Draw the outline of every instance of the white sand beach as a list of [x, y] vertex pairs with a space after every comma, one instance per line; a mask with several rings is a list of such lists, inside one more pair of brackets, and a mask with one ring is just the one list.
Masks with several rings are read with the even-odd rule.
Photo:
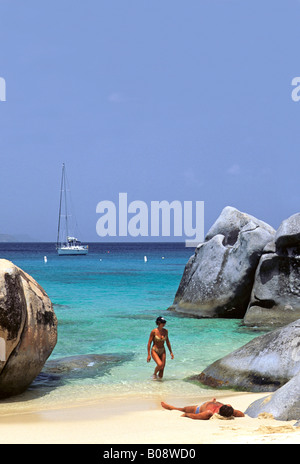
[[[192, 404], [197, 404], [212, 398], [206, 396], [201, 398], [183, 397], [162, 398], [160, 394], [149, 398], [141, 398], [127, 397], [115, 399], [108, 399], [75, 405], [67, 404], [56, 409], [31, 407], [28, 403], [22, 411], [22, 404], [18, 404], [18, 408], [21, 412], [16, 409], [2, 408], [0, 415], [0, 444], [15, 444], [300, 444], [300, 428], [294, 427], [296, 420], [285, 422], [275, 420], [268, 415], [257, 418], [251, 418], [247, 416], [230, 420], [211, 419], [207, 421], [197, 421], [182, 417], [182, 413], [178, 411], [169, 411], [162, 408], [160, 404], [162, 400], [179, 407]], [[220, 401], [231, 404], [236, 409], [245, 411], [249, 404], [267, 394], [217, 392], [216, 396]]]

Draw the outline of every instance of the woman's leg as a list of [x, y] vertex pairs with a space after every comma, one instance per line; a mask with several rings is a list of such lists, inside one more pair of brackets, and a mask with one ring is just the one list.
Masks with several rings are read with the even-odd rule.
[[195, 413], [197, 406], [186, 406], [182, 408], [175, 407], [164, 402], [161, 402], [162, 407], [169, 410], [176, 410], [187, 413]]
[[154, 372], [153, 377], [156, 377], [157, 373], [163, 369], [164, 369], [164, 364], [162, 360], [156, 352], [152, 349], [152, 352], [151, 352], [153, 360], [156, 362], [157, 366], [155, 368]]
[[162, 366], [160, 370], [159, 371], [158, 376], [161, 380], [163, 377], [164, 371], [166, 360], [166, 353], [164, 352], [161, 356], [161, 358]]

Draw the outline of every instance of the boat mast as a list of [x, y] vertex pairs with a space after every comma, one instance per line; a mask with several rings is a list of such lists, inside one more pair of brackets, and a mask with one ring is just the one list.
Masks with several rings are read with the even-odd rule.
[[63, 162], [62, 171], [61, 183], [60, 196], [60, 201], [59, 212], [58, 225], [57, 242], [57, 246], [58, 248], [60, 243], [59, 241], [60, 227], [61, 215], [62, 197], [63, 188], [64, 170], [65, 166]]
[[67, 242], [69, 234], [68, 231], [68, 219], [67, 202], [67, 192], [66, 177], [65, 170], [65, 166], [63, 163], [64, 184], [64, 189], [65, 207], [65, 212], [66, 230], [66, 242]]

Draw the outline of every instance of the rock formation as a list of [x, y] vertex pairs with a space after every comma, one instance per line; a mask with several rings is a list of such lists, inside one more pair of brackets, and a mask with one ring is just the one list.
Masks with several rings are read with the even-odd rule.
[[277, 231], [264, 222], [259, 220], [232, 207], [226, 207], [208, 232], [203, 243], [200, 243], [187, 263], [172, 306], [168, 309], [194, 317], [222, 317], [243, 319], [244, 325], [271, 328], [280, 327], [300, 318], [300, 212], [283, 221]]
[[257, 337], [245, 345], [207, 367], [200, 375], [192, 378], [208, 386], [222, 388], [228, 388], [255, 392], [274, 391], [288, 382], [297, 374], [300, 372], [300, 319], [288, 325], [263, 335]]
[[254, 283], [249, 304], [243, 323], [248, 326], [263, 326], [272, 327], [281, 326], [290, 322], [300, 317], [300, 212], [283, 221], [276, 233], [274, 240], [266, 246], [261, 257], [256, 271]]
[[39, 373], [43, 367], [46, 360], [52, 352], [57, 340], [57, 320], [50, 300], [43, 288], [30, 276], [9, 261], [1, 258], [0, 263], [0, 398], [16, 395], [24, 391]]
[[259, 414], [266, 413], [272, 414], [275, 419], [283, 421], [298, 420], [295, 426], [300, 426], [300, 372], [291, 379], [291, 380], [275, 392], [267, 396], [252, 403], [244, 413], [252, 417], [257, 417]]
[[130, 361], [135, 356], [131, 353], [121, 354], [93, 354], [69, 356], [67, 357], [51, 359], [46, 362], [42, 370], [30, 385], [31, 392], [34, 390], [38, 391], [39, 396], [43, 390], [51, 391], [51, 390], [64, 385], [75, 379], [79, 380], [104, 376], [108, 374], [112, 368], [122, 364], [122, 363]]
[[263, 250], [267, 243], [274, 239], [275, 230], [264, 222], [230, 207], [225, 207], [219, 218], [211, 228], [205, 238], [205, 242], [199, 244], [194, 254], [190, 259], [187, 264], [172, 307], [170, 309], [196, 317], [220, 317], [243, 318], [249, 302], [256, 268]]

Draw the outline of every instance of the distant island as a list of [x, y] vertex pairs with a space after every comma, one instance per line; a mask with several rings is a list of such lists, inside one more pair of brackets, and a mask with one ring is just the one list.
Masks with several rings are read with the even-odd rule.
[[15, 235], [5, 234], [0, 234], [0, 243], [7, 242], [36, 242], [40, 241], [33, 238], [26, 234], [19, 234]]

